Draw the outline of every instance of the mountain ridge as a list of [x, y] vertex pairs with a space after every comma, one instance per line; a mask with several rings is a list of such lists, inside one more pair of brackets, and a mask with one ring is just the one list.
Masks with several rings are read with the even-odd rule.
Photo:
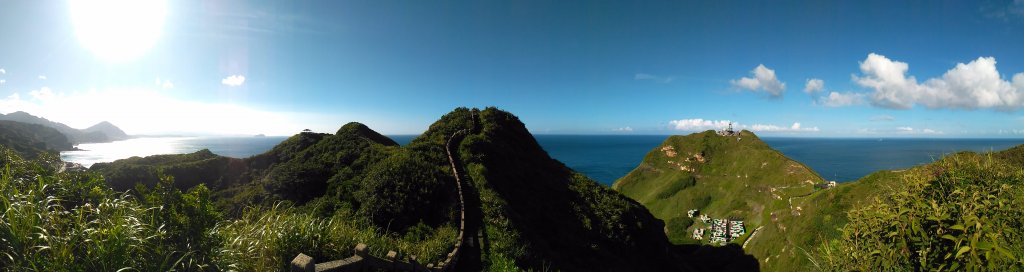
[[55, 129], [66, 136], [72, 144], [87, 143], [96, 143], [122, 140], [130, 138], [124, 131], [107, 121], [103, 121], [96, 124], [85, 129], [75, 129], [65, 124], [49, 120], [45, 118], [36, 116], [23, 111], [18, 111], [6, 114], [0, 114], [0, 120], [7, 120], [25, 123], [38, 124]]
[[[749, 246], [744, 251], [763, 261], [768, 252], [782, 249], [753, 242], [778, 232], [773, 223], [780, 215], [798, 213], [798, 208], [790, 205], [789, 198], [812, 193], [824, 180], [810, 168], [773, 149], [761, 140], [752, 132], [744, 130], [734, 134], [710, 131], [671, 136], [650, 151], [636, 168], [613, 184], [612, 188], [645, 205], [657, 217], [667, 222], [666, 232], [674, 244], [687, 245], [718, 244], [709, 242], [710, 231], [702, 235], [702, 240], [692, 238], [694, 229], [710, 227], [711, 221], [705, 222], [698, 220], [698, 215], [743, 222], [743, 233], [727, 244]], [[749, 245], [745, 243], [757, 231], [757, 237]], [[697, 210], [697, 214], [691, 217], [686, 213], [690, 210]]]
[[[452, 147], [452, 155], [457, 157], [460, 173], [464, 170], [466, 202], [477, 209], [468, 219], [479, 218], [480, 233], [471, 233], [477, 250], [464, 251], [470, 267], [492, 270], [511, 268], [539, 270], [550, 269], [573, 271], [640, 270], [677, 271], [728, 267], [725, 263], [697, 264], [697, 255], [742, 254], [733, 250], [672, 246], [661, 229], [665, 226], [640, 204], [570, 169], [547, 154], [515, 115], [495, 108], [478, 109], [458, 108], [442, 117], [404, 148], [360, 123], [347, 123], [334, 134], [303, 132], [289, 138], [265, 153], [238, 160], [240, 167], [233, 172], [220, 161], [229, 160], [201, 152], [174, 156], [180, 160], [166, 159], [164, 164], [143, 164], [144, 157], [93, 165], [92, 169], [104, 174], [108, 182], [128, 185], [133, 179], [118, 179], [118, 171], [142, 171], [155, 178], [160, 170], [179, 179], [188, 172], [168, 171], [177, 167], [210, 168], [209, 185], [223, 210], [240, 212], [238, 206], [285, 201], [313, 210], [318, 214], [351, 214], [388, 233], [403, 233], [422, 228], [441, 230], [455, 222], [450, 218], [458, 212], [455, 180], [451, 175], [451, 165], [445, 151], [449, 140], [456, 131], [468, 131]], [[320, 261], [332, 258], [303, 251]]]
[[6, 120], [0, 120], [0, 144], [12, 149], [24, 157], [33, 158], [37, 157], [40, 153], [65, 151], [74, 149], [71, 143], [67, 140], [66, 136], [55, 129], [37, 124], [31, 124]]

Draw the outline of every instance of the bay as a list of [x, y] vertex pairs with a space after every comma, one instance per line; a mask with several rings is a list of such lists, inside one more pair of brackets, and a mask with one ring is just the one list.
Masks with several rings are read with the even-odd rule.
[[216, 154], [230, 157], [243, 158], [266, 152], [288, 137], [143, 137], [105, 143], [90, 143], [76, 145], [81, 150], [60, 152], [61, 160], [78, 163], [86, 167], [99, 162], [111, 162], [115, 160], [129, 158], [135, 156], [142, 157], [161, 154], [179, 154], [190, 153], [204, 149], [209, 149]]

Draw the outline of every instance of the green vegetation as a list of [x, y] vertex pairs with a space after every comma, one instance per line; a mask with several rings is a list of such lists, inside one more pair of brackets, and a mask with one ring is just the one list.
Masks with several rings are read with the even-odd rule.
[[[5, 198], [14, 203], [28, 202], [43, 204], [6, 212], [8, 237], [20, 237], [3, 240], [9, 261], [0, 263], [0, 267], [33, 270], [110, 271], [126, 268], [147, 271], [175, 269], [184, 270], [214, 270], [271, 271], [284, 269], [288, 261], [301, 252], [321, 260], [339, 259], [350, 256], [355, 243], [366, 243], [378, 257], [393, 249], [405, 255], [417, 255], [420, 262], [439, 262], [453, 247], [457, 234], [453, 183], [446, 160], [434, 163], [422, 159], [436, 156], [398, 148], [395, 142], [357, 123], [344, 125], [335, 135], [300, 132], [266, 153], [245, 159], [228, 158], [203, 150], [189, 154], [137, 157], [95, 165], [87, 172], [56, 173], [60, 161], [50, 154], [47, 161], [25, 161], [15, 154], [13, 162], [28, 165], [6, 174]], [[102, 246], [113, 252], [81, 248], [82, 241], [116, 243]], [[60, 267], [60, 263], [84, 263], [82, 267]], [[98, 207], [104, 214], [93, 215], [86, 212]], [[59, 255], [40, 254], [44, 249], [58, 251]], [[6, 188], [22, 188], [26, 186], [38, 186], [10, 191]]]
[[[322, 261], [346, 258], [357, 243], [366, 243], [377, 257], [392, 249], [404, 256], [416, 255], [421, 263], [439, 262], [453, 249], [459, 234], [459, 199], [445, 147], [454, 134], [453, 155], [462, 175], [467, 230], [477, 247], [464, 247], [462, 266], [491, 271], [530, 270], [648, 270], [652, 271], [749, 269], [753, 265], [769, 271], [836, 270], [1018, 270], [1024, 267], [1024, 249], [1021, 244], [1024, 215], [1018, 208], [1024, 204], [1024, 146], [989, 154], [959, 153], [932, 164], [899, 171], [882, 171], [830, 189], [819, 189], [820, 176], [773, 150], [748, 131], [728, 137], [709, 132], [671, 137], [645, 157], [643, 163], [609, 189], [549, 157], [515, 115], [500, 110], [458, 108], [434, 123], [426, 132], [404, 148], [359, 123], [346, 124], [334, 134], [299, 133], [261, 155], [241, 159], [222, 157], [205, 150], [189, 154], [137, 157], [94, 166], [89, 171], [63, 171], [62, 163], [51, 151], [24, 158], [14, 150], [0, 146], [0, 254], [0, 270], [93, 271], [140, 270], [237, 271], [284, 271], [289, 260], [301, 252]], [[747, 233], [725, 247], [706, 246], [690, 237], [692, 229], [706, 224], [685, 215], [690, 208], [715, 218], [743, 219]]]
[[[478, 112], [478, 132], [467, 136], [460, 146], [460, 153], [481, 206], [485, 233], [489, 246], [482, 257], [485, 270], [505, 270], [511, 267], [530, 270], [566, 270], [570, 271], [623, 270], [658, 271], [685, 269], [685, 264], [675, 257], [662, 230], [663, 224], [637, 203], [568, 168], [548, 156], [517, 118], [509, 113], [492, 108]], [[448, 124], [460, 120], [469, 120], [471, 113], [458, 111], [441, 119]], [[464, 128], [474, 124], [463, 123]]]
[[[772, 218], [791, 213], [789, 198], [808, 194], [816, 190], [814, 186], [824, 181], [810, 169], [772, 149], [751, 132], [743, 130], [735, 136], [722, 136], [711, 131], [683, 136], [671, 136], [648, 154], [637, 168], [615, 182], [612, 188], [642, 203], [657, 217], [668, 222], [667, 233], [673, 243], [680, 244], [704, 243], [691, 238], [692, 228], [706, 224], [682, 224], [697, 220], [688, 218], [686, 211], [694, 209], [713, 218], [728, 218], [743, 220], [749, 233], [759, 227], [770, 224]], [[755, 247], [747, 250], [756, 256], [774, 249], [759, 249]], [[748, 235], [736, 240], [738, 244], [743, 243]], [[771, 228], [761, 232], [775, 232]]]
[[189, 271], [267, 271], [284, 270], [288, 261], [300, 252], [324, 259], [338, 259], [350, 256], [352, 248], [359, 242], [371, 245], [371, 252], [381, 256], [390, 249], [420, 256], [422, 262], [437, 262], [456, 238], [456, 229], [448, 224], [435, 228], [420, 224], [415, 227], [416, 231], [401, 235], [382, 231], [351, 214], [339, 213], [326, 217], [278, 204], [267, 209], [250, 208], [240, 218], [224, 220], [210, 200], [210, 192], [202, 183], [185, 192], [178, 190], [172, 177], [164, 175], [152, 190], [142, 186], [136, 191], [120, 193], [108, 188], [100, 176], [89, 172], [55, 172], [56, 158], [48, 155], [28, 162], [8, 149], [0, 146], [0, 161], [5, 167], [0, 178], [0, 233], [0, 270], [9, 271], [34, 270], [53, 271], [116, 271], [121, 269], [144, 271], [184, 270]]
[[38, 117], [22, 111], [18, 111], [13, 113], [5, 114], [0, 113], [0, 120], [11, 121], [28, 124], [35, 124], [54, 129], [66, 137], [66, 140], [74, 144], [83, 143], [106, 142], [127, 139], [130, 137], [110, 122], [102, 122], [85, 129], [78, 129], [72, 128], [64, 124], [51, 121], [44, 118]]
[[[189, 154], [150, 156], [94, 165], [89, 171], [69, 173], [44, 172], [42, 183], [13, 178], [22, 186], [42, 186], [35, 189], [18, 190], [6, 199], [32, 198], [36, 202], [50, 198], [62, 208], [41, 207], [9, 213], [12, 232], [9, 246], [10, 260], [2, 266], [20, 269], [64, 269], [58, 263], [80, 263], [90, 266], [65, 268], [73, 270], [115, 270], [128, 267], [137, 270], [220, 270], [265, 271], [282, 270], [292, 258], [301, 252], [322, 261], [347, 257], [356, 243], [368, 243], [372, 253], [381, 256], [390, 249], [405, 255], [417, 255], [420, 263], [439, 262], [454, 246], [458, 232], [458, 195], [445, 147], [456, 131], [464, 131], [453, 143], [457, 161], [466, 181], [467, 225], [483, 228], [479, 251], [465, 254], [469, 266], [491, 271], [526, 270], [677, 270], [686, 268], [662, 231], [664, 225], [639, 204], [577, 173], [549, 157], [515, 116], [493, 108], [483, 110], [459, 108], [440, 119], [405, 148], [359, 123], [346, 124], [334, 134], [299, 133], [263, 154], [243, 159], [222, 157], [205, 150]], [[100, 209], [105, 214], [58, 217], [115, 200], [121, 209]], [[75, 247], [78, 240], [117, 243], [103, 246], [108, 252]], [[38, 254], [42, 248], [60, 250], [61, 255]], [[56, 169], [38, 161], [34, 169]], [[37, 176], [21, 169], [10, 175]], [[62, 245], [44, 244], [51, 238], [67, 243]], [[107, 222], [100, 226], [81, 222]], [[99, 220], [113, 215], [117, 220]], [[76, 223], [59, 223], [74, 219]]]
[[[1024, 270], [1024, 212], [1020, 208], [1024, 203], [1024, 173], [1019, 157], [1008, 162], [999, 158], [1007, 155], [980, 155], [968, 152], [948, 156], [932, 164], [908, 172], [896, 178], [904, 185], [893, 193], [875, 197], [865, 205], [855, 207], [848, 212], [849, 223], [842, 227], [838, 238], [830, 240], [819, 248], [818, 264], [827, 269], [890, 270]], [[1005, 153], [1019, 153], [1022, 146]]]
[[[107, 188], [100, 177], [92, 173], [76, 172], [55, 173], [57, 158], [45, 155], [34, 161], [26, 161], [6, 148], [0, 147], [0, 158], [4, 167], [0, 180], [0, 230], [0, 250], [4, 255], [0, 260], [0, 268], [11, 271], [33, 270], [52, 271], [114, 271], [126, 268], [145, 271], [178, 269], [187, 270], [199, 270], [214, 269], [218, 266], [213, 255], [218, 252], [207, 246], [216, 242], [207, 231], [216, 221], [216, 215], [205, 199], [205, 190], [201, 187], [186, 193], [159, 189], [142, 195], [146, 200], [140, 201], [136, 196], [115, 192]], [[159, 206], [153, 206], [151, 201], [162, 201]]]
[[[776, 153], [746, 131], [735, 137], [724, 137], [708, 132], [685, 136], [674, 136], [649, 154], [639, 167], [615, 183], [614, 188], [642, 202], [667, 223], [668, 236], [676, 245], [697, 243], [684, 230], [691, 230], [695, 224], [684, 215], [687, 209], [696, 209], [713, 217], [739, 216], [748, 222], [748, 234], [739, 238], [736, 243], [749, 242], [743, 250], [757, 257], [762, 269], [768, 271], [842, 270], [876, 271], [911, 270], [1018, 270], [1024, 268], [1024, 252], [1020, 230], [1024, 228], [1024, 214], [1018, 209], [1024, 202], [1024, 189], [1020, 186], [1024, 176], [1024, 145], [1007, 150], [982, 155], [966, 152], [950, 155], [934, 163], [905, 170], [876, 172], [859, 180], [828, 189], [815, 189], [811, 185], [822, 181], [812, 172]], [[693, 163], [693, 154], [701, 154], [706, 163]], [[681, 158], [691, 157], [690, 164], [678, 164]], [[757, 237], [751, 238], [751, 229], [758, 229]], [[685, 166], [692, 171], [681, 170], [680, 166]]]
[[370, 253], [376, 256], [384, 256], [390, 249], [408, 255], [416, 255], [421, 263], [435, 263], [441, 260], [450, 249], [457, 236], [457, 228], [446, 224], [435, 229], [424, 225], [417, 225], [420, 231], [411, 231], [403, 235], [387, 232], [365, 223], [359, 223], [363, 220], [350, 214], [339, 213], [326, 217], [304, 212], [299, 208], [290, 208], [279, 205], [266, 209], [252, 209], [245, 212], [241, 218], [221, 223], [214, 231], [223, 242], [222, 262], [230, 264], [230, 268], [241, 271], [285, 271], [287, 263], [300, 252], [312, 256], [318, 260], [333, 260], [346, 258], [352, 255], [352, 250], [358, 242], [370, 245]]
[[369, 169], [361, 189], [357, 195], [361, 204], [359, 214], [364, 216], [377, 225], [391, 229], [403, 231], [419, 222], [427, 221], [432, 225], [437, 225], [447, 218], [446, 210], [432, 209], [438, 203], [444, 203], [450, 199], [448, 194], [456, 185], [452, 177], [447, 173], [425, 162], [422, 157], [408, 151], [399, 151]]
[[240, 160], [216, 155], [206, 149], [189, 154], [171, 155], [156, 155], [143, 158], [136, 157], [120, 160], [115, 163], [97, 163], [90, 168], [103, 174], [110, 186], [117, 190], [122, 191], [135, 188], [137, 183], [152, 187], [160, 181], [160, 175], [168, 175], [175, 178], [174, 186], [179, 189], [186, 190], [203, 183], [208, 187], [215, 189], [228, 187], [231, 183], [227, 180], [238, 176], [242, 167]]
[[12, 121], [8, 121], [0, 120], [0, 145], [6, 146], [17, 152], [22, 156], [33, 158], [38, 156], [43, 153], [62, 151], [74, 149], [66, 137], [57, 130], [36, 124], [30, 124]]

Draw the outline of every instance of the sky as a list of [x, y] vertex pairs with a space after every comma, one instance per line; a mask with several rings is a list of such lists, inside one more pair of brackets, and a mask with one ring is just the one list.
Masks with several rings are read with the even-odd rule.
[[80, 128], [108, 120], [131, 134], [291, 135], [305, 128], [330, 133], [349, 121], [361, 122], [384, 134], [419, 134], [442, 115], [457, 107], [496, 107], [517, 114], [531, 132], [539, 134], [680, 134], [732, 125], [766, 136], [805, 137], [1024, 137], [1024, 0], [994, 1], [362, 1], [178, 1], [130, 0], [0, 1], [0, 113], [23, 111]]

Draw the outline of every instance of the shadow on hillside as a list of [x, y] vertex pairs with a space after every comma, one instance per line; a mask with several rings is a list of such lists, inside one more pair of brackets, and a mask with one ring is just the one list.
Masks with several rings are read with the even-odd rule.
[[735, 244], [729, 244], [725, 246], [691, 245], [674, 245], [673, 249], [682, 254], [690, 260], [687, 262], [699, 271], [759, 271], [759, 264], [756, 258], [752, 255], [746, 254], [740, 246]]

